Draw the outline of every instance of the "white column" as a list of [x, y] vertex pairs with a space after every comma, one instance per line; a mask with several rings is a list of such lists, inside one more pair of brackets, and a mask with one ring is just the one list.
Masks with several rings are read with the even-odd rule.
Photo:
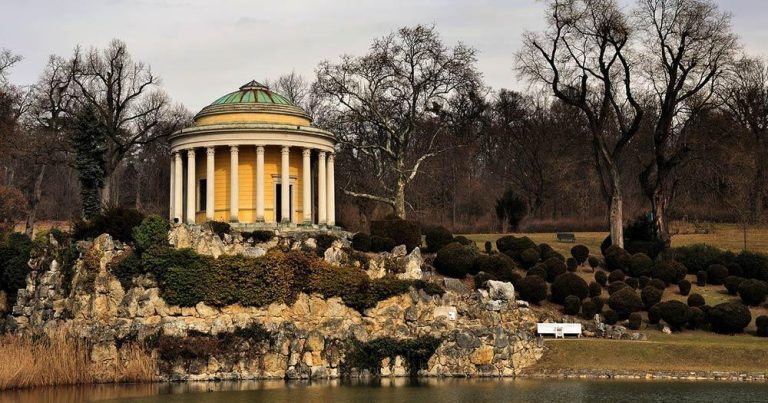
[[237, 145], [230, 146], [230, 157], [231, 161], [230, 174], [231, 179], [230, 184], [230, 222], [238, 222], [239, 220], [239, 177], [239, 149]]
[[312, 225], [312, 216], [311, 207], [312, 203], [311, 194], [311, 150], [307, 148], [303, 150], [303, 165], [302, 169], [303, 177], [302, 179], [303, 183], [303, 223], [306, 225]]
[[290, 222], [290, 191], [289, 184], [290, 186], [289, 167], [289, 147], [283, 146], [281, 152], [281, 213], [280, 222], [285, 223]]
[[181, 153], [178, 151], [174, 153], [174, 166], [175, 164], [174, 173], [174, 219], [178, 221], [178, 223], [183, 223], [183, 163]]
[[206, 184], [206, 219], [210, 221], [214, 221], [215, 205], [215, 199], [214, 195], [215, 189], [215, 147], [207, 147], [207, 161]]
[[187, 207], [186, 222], [189, 224], [195, 224], [196, 200], [196, 180], [195, 173], [196, 169], [195, 158], [195, 148], [187, 150]]
[[335, 226], [335, 191], [334, 168], [334, 161], [335, 157], [333, 153], [329, 153], [327, 161], [326, 171], [327, 195], [327, 226]]
[[257, 146], [256, 151], [256, 219], [257, 222], [264, 222], [265, 220], [264, 186], [264, 158], [265, 148], [262, 146]]
[[175, 155], [173, 152], [170, 159], [170, 184], [169, 207], [169, 219], [172, 220], [175, 218], [175, 212], [174, 208], [175, 202]]
[[326, 204], [327, 201], [326, 196], [327, 187], [326, 189], [326, 152], [320, 151], [318, 157], [318, 206], [318, 224], [323, 225], [327, 223]]

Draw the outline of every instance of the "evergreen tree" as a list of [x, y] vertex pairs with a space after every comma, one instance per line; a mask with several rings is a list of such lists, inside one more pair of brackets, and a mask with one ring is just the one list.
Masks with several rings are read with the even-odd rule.
[[[508, 225], [510, 230], [516, 230], [518, 227], [520, 222], [527, 214], [527, 203], [511, 189], [507, 189], [501, 198], [497, 199], [495, 208], [497, 216], [502, 222], [505, 227]], [[507, 228], [503, 228], [503, 232], [507, 232]]]
[[99, 213], [100, 209], [100, 191], [104, 187], [105, 173], [105, 164], [103, 156], [105, 151], [106, 137], [105, 128], [99, 118], [95, 109], [89, 105], [85, 105], [76, 115], [73, 122], [72, 141], [75, 152], [75, 166], [78, 171], [78, 179], [81, 187], [82, 213], [83, 218], [88, 219]]

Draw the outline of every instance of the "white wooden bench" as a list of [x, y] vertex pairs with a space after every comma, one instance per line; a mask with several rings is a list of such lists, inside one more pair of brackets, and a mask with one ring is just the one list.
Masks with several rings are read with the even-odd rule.
[[537, 333], [540, 335], [553, 335], [557, 338], [565, 338], [566, 335], [573, 335], [580, 337], [582, 333], [582, 325], [579, 323], [537, 323]]

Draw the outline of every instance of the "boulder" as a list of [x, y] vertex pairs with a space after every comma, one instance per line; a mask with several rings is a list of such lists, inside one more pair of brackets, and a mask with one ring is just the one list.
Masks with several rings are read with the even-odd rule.
[[496, 300], [511, 301], [515, 301], [515, 292], [514, 287], [511, 283], [507, 282], [503, 282], [494, 280], [488, 280], [487, 283], [489, 291], [489, 298]]
[[324, 255], [324, 260], [329, 263], [337, 266], [341, 265], [345, 263], [349, 260], [347, 253], [343, 249], [343, 243], [337, 240], [333, 242], [332, 246], [325, 250]]
[[397, 275], [399, 279], [417, 280], [421, 280], [423, 277], [423, 273], [421, 267], [424, 262], [420, 252], [420, 250], [417, 246], [411, 253], [406, 256], [402, 258], [402, 265], [404, 272]]

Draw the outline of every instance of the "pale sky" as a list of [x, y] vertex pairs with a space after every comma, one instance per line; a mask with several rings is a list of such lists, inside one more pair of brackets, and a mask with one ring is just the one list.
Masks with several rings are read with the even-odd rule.
[[[366, 52], [372, 40], [405, 25], [434, 24], [448, 45], [461, 41], [479, 50], [478, 65], [487, 85], [495, 88], [523, 88], [512, 69], [514, 52], [520, 47], [522, 33], [526, 30], [541, 30], [544, 21], [543, 4], [534, 0], [262, 0], [0, 0], [0, 48], [7, 48], [23, 56], [24, 60], [13, 69], [10, 80], [18, 85], [36, 82], [50, 54], [69, 57], [76, 46], [105, 48], [113, 37], [125, 40], [133, 57], [150, 64], [154, 73], [162, 78], [163, 87], [174, 100], [184, 104], [194, 112], [251, 79], [273, 78], [293, 70], [311, 79], [318, 62], [325, 59], [336, 60], [343, 54], [361, 55]], [[768, 55], [768, 0], [718, 0], [720, 7], [733, 13], [733, 26], [748, 51], [757, 55]]]

